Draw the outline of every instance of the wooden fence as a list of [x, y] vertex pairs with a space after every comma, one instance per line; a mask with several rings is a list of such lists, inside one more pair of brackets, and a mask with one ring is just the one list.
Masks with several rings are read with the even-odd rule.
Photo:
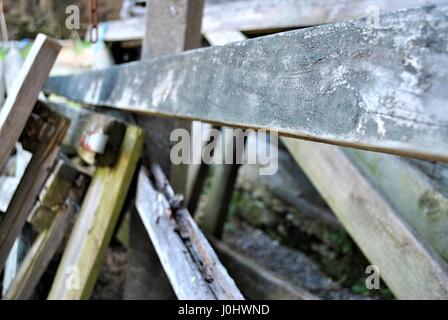
[[[57, 95], [104, 112], [114, 110], [119, 116], [132, 114], [133, 125], [126, 124], [118, 143], [119, 157], [103, 166], [91, 159], [97, 166], [48, 298], [86, 298], [90, 296], [114, 228], [125, 202], [134, 172], [139, 171], [135, 203], [138, 214], [132, 214], [129, 276], [126, 298], [166, 298], [175, 295], [179, 298], [218, 299], [243, 298], [198, 227], [174, 193], [189, 193], [192, 203], [203, 186], [205, 167], [173, 166], [169, 159], [169, 135], [174, 128], [191, 129], [191, 121], [201, 121], [219, 126], [270, 130], [280, 135], [281, 140], [371, 263], [380, 267], [382, 277], [398, 299], [448, 299], [448, 177], [448, 115], [446, 111], [448, 74], [448, 3], [440, 1], [325, 1], [325, 6], [315, 1], [238, 1], [222, 4], [206, 4], [202, 21], [202, 1], [150, 1], [147, 6], [147, 20], [140, 16], [127, 21], [104, 24], [106, 41], [143, 40], [142, 60], [78, 74], [50, 78], [42, 88], [46, 94]], [[216, 191], [215, 209], [208, 212], [206, 232], [219, 237], [238, 169], [237, 165], [219, 171], [210, 188]], [[274, 281], [269, 273], [257, 273], [244, 258], [237, 257], [219, 243], [215, 247], [233, 262], [243, 266], [255, 281], [271, 281], [283, 296], [311, 299], [316, 297]], [[66, 289], [68, 266], [76, 266], [83, 270], [79, 287]], [[162, 166], [150, 165], [150, 172], [136, 169], [142, 151], [146, 164], [157, 162]], [[80, 109], [73, 118], [72, 126], [80, 115], [97, 119], [104, 116]], [[299, 27], [311, 27], [250, 39], [246, 37]], [[30, 297], [28, 289], [11, 291], [9, 298]], [[104, 132], [111, 133], [110, 121], [96, 121]], [[201, 31], [212, 47], [199, 49]], [[18, 137], [13, 138], [1, 160], [5, 160]], [[6, 243], [4, 258], [16, 236], [16, 231]], [[164, 180], [162, 169], [170, 178], [173, 188]], [[67, 115], [62, 105], [55, 105], [56, 110]], [[191, 277], [199, 280], [189, 284]]]

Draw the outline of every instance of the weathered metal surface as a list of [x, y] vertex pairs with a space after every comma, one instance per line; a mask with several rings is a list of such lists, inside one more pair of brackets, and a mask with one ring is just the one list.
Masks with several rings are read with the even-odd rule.
[[104, 70], [67, 77], [54, 77], [47, 82], [44, 89], [87, 104], [107, 106], [142, 113], [193, 119], [234, 126], [274, 129], [281, 134], [328, 143], [444, 161], [448, 161], [448, 114], [444, 110], [448, 95], [445, 88], [448, 78], [448, 4], [404, 11], [380, 16], [380, 25], [373, 29], [366, 18], [353, 21], [294, 31], [218, 47], [196, 50], [187, 53], [122, 65]]

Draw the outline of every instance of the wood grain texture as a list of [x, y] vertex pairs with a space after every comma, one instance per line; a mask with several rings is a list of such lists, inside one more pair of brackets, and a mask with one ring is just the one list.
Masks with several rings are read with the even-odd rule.
[[4, 216], [0, 224], [0, 270], [2, 270], [8, 254], [13, 244], [23, 227], [52, 168], [59, 152], [59, 147], [66, 132], [69, 124], [68, 120], [60, 116], [53, 113], [45, 113], [42, 117], [46, 126], [34, 136], [38, 146], [34, 153], [32, 158]]
[[186, 209], [181, 209], [174, 212], [164, 194], [156, 190], [150, 181], [144, 169], [139, 172], [139, 178], [136, 202], [137, 209], [155, 248], [166, 273], [178, 298], [182, 300], [215, 300], [242, 299], [242, 296], [225, 269], [222, 265], [208, 242]]
[[[161, 55], [177, 53], [200, 46], [200, 34], [203, 0], [153, 0], [148, 3], [146, 10], [146, 21], [142, 25], [145, 36], [142, 46], [142, 59], [156, 58]], [[138, 216], [134, 214], [131, 218], [130, 246], [131, 246], [125, 290], [125, 298], [138, 299], [175, 297], [151, 244]], [[162, 119], [158, 117], [140, 116], [136, 118], [138, 125], [145, 131], [145, 142], [144, 155], [149, 158], [161, 164], [166, 175], [171, 178], [171, 182], [175, 184], [178, 192], [184, 193], [188, 174], [188, 166], [182, 165], [173, 167], [170, 158], [170, 151], [172, 144], [170, 137], [171, 132], [177, 127], [189, 128], [192, 123], [170, 119]]]
[[294, 31], [217, 47], [197, 50], [182, 54], [122, 65], [105, 70], [67, 77], [51, 78], [44, 89], [87, 104], [107, 106], [135, 112], [198, 120], [231, 126], [261, 128], [277, 130], [280, 134], [322, 142], [448, 162], [448, 114], [443, 110], [448, 97], [444, 87], [448, 79], [448, 54], [446, 50], [448, 42], [448, 4], [382, 15], [380, 29], [369, 29], [367, 18], [353, 21]]
[[223, 164], [219, 165], [215, 165], [212, 172], [209, 192], [208, 190], [207, 202], [205, 206], [203, 214], [198, 218], [198, 222], [201, 228], [206, 234], [211, 235], [219, 239], [221, 238], [231, 202], [233, 193], [236, 183], [240, 166], [237, 164]]
[[40, 233], [27, 254], [15, 278], [10, 287], [2, 299], [5, 300], [26, 300], [31, 298], [34, 291], [41, 278], [62, 242], [71, 221], [76, 211], [77, 205], [73, 202], [67, 202], [57, 212], [48, 228]]
[[47, 179], [39, 195], [38, 200], [34, 206], [27, 220], [38, 231], [42, 231], [47, 230], [57, 214], [64, 205], [69, 194], [78, 175], [78, 173], [74, 167], [60, 159]]
[[[114, 167], [102, 167], [97, 169], [84, 199], [81, 209], [58, 268], [48, 299], [52, 300], [69, 299], [86, 299], [90, 297], [105, 257], [110, 240], [121, 210], [135, 170], [141, 154], [143, 143], [143, 133], [141, 129], [131, 126], [127, 129], [118, 160]], [[73, 282], [73, 286], [67, 286], [72, 276], [79, 277]]]
[[60, 49], [60, 45], [55, 41], [39, 33], [15, 81], [15, 83], [11, 89], [0, 113], [0, 169], [4, 166], [5, 162], [10, 155], [28, 119], [37, 100], [38, 95], [42, 88], [56, 59]]
[[[429, 244], [446, 260], [448, 256], [447, 243], [448, 227], [448, 207], [447, 196], [444, 192], [444, 180], [443, 170], [447, 165], [440, 163], [431, 163], [414, 159], [412, 164], [404, 159], [396, 156], [381, 154], [365, 151], [341, 148], [340, 151], [344, 152], [353, 164], [359, 168], [359, 174], [364, 175], [369, 182], [373, 184], [378, 191], [393, 207], [400, 216], [415, 229], [419, 236]], [[324, 221], [335, 227], [341, 227], [339, 221], [330, 218], [331, 216], [325, 215], [297, 197], [288, 196], [288, 190], [273, 191], [276, 196], [293, 204], [298, 201], [300, 209], [308, 209], [312, 215], [316, 214]], [[220, 39], [233, 42], [232, 37], [225, 31], [222, 37], [217, 31], [211, 40]], [[235, 39], [241, 38], [242, 34], [238, 35], [234, 34]]]
[[[221, 32], [227, 30], [235, 30], [252, 32], [257, 31], [275, 30], [311, 26], [342, 21], [366, 16], [373, 13], [377, 9], [382, 12], [413, 8], [432, 4], [443, 3], [444, 0], [361, 0], [355, 1], [349, 0], [252, 0], [215, 3], [207, 1], [204, 10], [204, 17], [202, 25], [202, 32], [206, 37], [209, 32]], [[144, 23], [144, 17], [134, 17], [128, 19], [104, 22], [99, 25], [105, 30], [104, 37], [105, 41], [129, 41], [142, 40], [145, 30], [141, 27]]]
[[398, 299], [439, 299], [446, 300], [448, 296], [448, 266], [440, 257], [402, 218], [363, 175], [340, 148], [293, 139], [285, 138], [283, 140], [293, 156], [371, 263], [379, 267], [381, 276]]
[[415, 229], [417, 233], [441, 255], [444, 259], [448, 261], [448, 197], [434, 185], [434, 181], [423, 173], [419, 168], [400, 157], [350, 149], [341, 149], [359, 169], [362, 174], [366, 177], [405, 220]]

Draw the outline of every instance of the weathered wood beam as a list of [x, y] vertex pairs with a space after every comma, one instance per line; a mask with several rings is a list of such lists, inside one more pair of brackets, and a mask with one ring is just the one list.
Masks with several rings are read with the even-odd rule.
[[205, 31], [204, 36], [209, 43], [213, 46], [220, 46], [230, 44], [228, 43], [243, 41], [247, 39], [245, 35], [238, 30], [226, 30], [224, 31], [214, 31], [206, 32]]
[[448, 195], [444, 194], [435, 184], [433, 179], [428, 177], [417, 167], [405, 159], [395, 156], [375, 153], [350, 149], [343, 149], [348, 158], [359, 168], [361, 173], [375, 186], [406, 222], [410, 224], [424, 240], [428, 243], [448, 262]]
[[[428, 243], [446, 260], [448, 259], [448, 252], [446, 244], [447, 234], [448, 205], [447, 198], [440, 190], [440, 186], [435, 186], [434, 181], [425, 176], [418, 168], [400, 157], [351, 149], [339, 149], [349, 158], [351, 162], [359, 168], [359, 173], [366, 177], [377, 189], [379, 193], [391, 204], [399, 215], [416, 230], [421, 237]], [[271, 190], [277, 196], [293, 204], [297, 203], [298, 207], [311, 214], [320, 216], [332, 226], [340, 227], [340, 223], [320, 210], [311, 206], [299, 198], [290, 196], [286, 190]], [[445, 168], [443, 164], [436, 165], [427, 162], [417, 161], [420, 166], [425, 166], [431, 172]], [[214, 34], [215, 38], [220, 39], [219, 33]], [[339, 166], [336, 161], [333, 166]], [[233, 39], [225, 36], [229, 41]], [[240, 39], [237, 35], [234, 39]]]
[[222, 265], [208, 242], [190, 215], [188, 211], [177, 203], [172, 189], [159, 167], [153, 164], [151, 172], [156, 184], [155, 188], [149, 179], [145, 170], [140, 170], [136, 202], [136, 206], [166, 273], [178, 298], [184, 300], [243, 299], [242, 295]]
[[[206, 231], [212, 231], [210, 234], [220, 235], [225, 219], [230, 199], [223, 190], [227, 189], [227, 193], [231, 193], [235, 184], [237, 176], [236, 172], [239, 166], [235, 164], [233, 165], [217, 166], [213, 179], [211, 183], [209, 200], [204, 213], [206, 215], [201, 218], [201, 227]], [[342, 228], [340, 222], [331, 214], [322, 209], [317, 207], [303, 198], [299, 197], [288, 189], [269, 189], [271, 193], [283, 201], [295, 207], [300, 209], [301, 214], [317, 218], [328, 226], [338, 229]], [[207, 40], [213, 45], [223, 45], [234, 42], [245, 40], [246, 36], [239, 31], [217, 31], [206, 34]]]
[[[31, 154], [23, 149], [20, 144], [16, 144], [15, 155], [8, 158], [4, 167], [0, 169], [0, 173], [5, 174], [5, 176], [0, 177], [0, 211], [5, 212], [22, 177], [28, 163], [31, 158]], [[3, 106], [6, 91], [10, 92], [23, 64], [23, 59], [20, 52], [17, 48], [11, 48], [5, 57], [5, 60], [1, 62], [0, 78], [0, 104], [1, 102], [0, 111]], [[14, 272], [9, 272], [8, 261], [5, 267], [5, 284], [2, 289], [8, 286], [8, 276], [16, 273]], [[17, 261], [18, 260], [10, 256], [13, 261], [12, 265], [16, 265]], [[10, 165], [15, 168], [14, 173], [10, 171]], [[8, 170], [8, 174], [4, 173]]]
[[69, 164], [60, 159], [55, 166], [55, 167], [47, 179], [39, 195], [37, 202], [32, 210], [28, 220], [37, 230], [42, 231], [48, 229], [55, 216], [63, 206], [69, 194], [78, 175], [77, 170]]
[[240, 165], [236, 164], [223, 164], [219, 165], [215, 165], [212, 171], [211, 184], [206, 206], [205, 206], [203, 214], [198, 218], [198, 222], [202, 229], [206, 234], [211, 235], [219, 239], [221, 238], [224, 227], [227, 217], [228, 210], [231, 202], [234, 189], [237, 179]]
[[[142, 24], [145, 36], [142, 46], [142, 59], [155, 58], [162, 55], [178, 53], [200, 46], [200, 35], [202, 16], [203, 0], [154, 0], [147, 3], [146, 14], [146, 21]], [[152, 245], [138, 215], [132, 215], [130, 227], [130, 248], [127, 278], [125, 288], [125, 299], [146, 299], [150, 298], [161, 299], [175, 297]], [[173, 166], [170, 157], [170, 151], [172, 144], [170, 137], [172, 131], [178, 126], [190, 130], [191, 123], [187, 121], [177, 121], [173, 119], [162, 119], [158, 117], [139, 116], [136, 120], [138, 124], [145, 132], [145, 146], [144, 155], [149, 158], [161, 164], [165, 173], [176, 188], [176, 192], [185, 194], [185, 188], [188, 176], [188, 166], [184, 165]]]
[[[3, 168], [3, 173], [10, 164], [15, 164], [15, 174], [12, 176], [4, 176], [0, 177], [0, 210], [6, 212], [8, 206], [19, 184], [27, 165], [31, 159], [31, 155], [22, 148], [20, 144], [16, 144], [15, 151], [15, 155], [9, 158]], [[4, 59], [1, 63], [1, 72], [0, 105], [0, 111], [3, 106], [6, 97], [5, 93], [10, 92], [24, 62], [20, 50], [14, 47], [9, 49]], [[5, 263], [3, 278], [2, 293], [6, 292], [15, 276], [20, 265], [25, 255], [27, 249], [29, 234], [23, 230], [16, 240], [11, 250]]]
[[448, 266], [432, 248], [404, 221], [400, 215], [362, 174], [347, 156], [341, 148], [286, 138], [283, 140], [293, 156], [310, 179], [336, 215], [371, 263], [379, 267], [381, 276], [396, 296], [401, 299], [448, 299]]
[[32, 139], [32, 144], [33, 156], [4, 216], [0, 224], [0, 270], [2, 270], [10, 250], [13, 244], [23, 227], [39, 194], [58, 155], [60, 144], [67, 130], [69, 124], [68, 120], [42, 107], [42, 110], [37, 119], [30, 118], [24, 134], [30, 138], [24, 139], [24, 146]]
[[31, 298], [33, 293], [41, 278], [61, 244], [72, 219], [77, 211], [77, 205], [74, 201], [70, 200], [60, 207], [47, 229], [43, 230], [37, 237], [21, 265], [17, 274], [9, 289], [3, 297], [4, 300], [26, 300]]
[[251, 1], [235, 1], [207, 5], [204, 14], [203, 30], [210, 31], [233, 30], [248, 31], [275, 30], [286, 28], [292, 28], [318, 25], [328, 23], [332, 23], [374, 14], [373, 10], [384, 12], [416, 7], [437, 3], [442, 3], [442, 0], [394, 0], [396, 1], [382, 0], [303, 0], [299, 1], [293, 0], [253, 0]]
[[[205, 5], [202, 32], [204, 36], [215, 31], [221, 32], [225, 30], [256, 31], [265, 31], [312, 26], [321, 24], [332, 23], [374, 14], [378, 12], [384, 12], [417, 7], [444, 2], [444, 0], [360, 0], [356, 1], [348, 0], [269, 0], [234, 1]], [[135, 17], [128, 19], [104, 22], [101, 26], [105, 32], [104, 41], [130, 41], [141, 40], [144, 35], [144, 17]]]
[[[97, 169], [85, 197], [75, 225], [71, 234], [55, 277], [48, 299], [88, 299], [91, 294], [105, 257], [110, 240], [121, 210], [136, 167], [140, 157], [143, 144], [143, 131], [136, 127], [128, 126], [118, 160], [114, 167], [101, 167]], [[67, 286], [67, 283], [73, 284]]]
[[47, 82], [45, 90], [88, 104], [107, 106], [139, 113], [198, 120], [232, 126], [277, 130], [280, 134], [309, 140], [448, 162], [448, 116], [443, 110], [447, 97], [444, 85], [448, 80], [448, 54], [443, 49], [448, 45], [448, 4], [380, 15], [380, 29], [370, 28], [368, 19], [364, 19], [289, 32], [242, 42], [122, 65], [104, 70], [67, 77], [54, 77]]
[[39, 33], [16, 79], [0, 112], [0, 149], [0, 171], [4, 165], [20, 135], [23, 130], [37, 100], [40, 91], [46, 80], [60, 50], [60, 45], [55, 41]]
[[255, 300], [318, 300], [320, 298], [308, 292], [304, 289], [291, 284], [251, 259], [246, 257], [232, 249], [224, 243], [217, 240], [213, 240], [212, 244], [221, 259], [231, 275], [235, 280], [238, 286], [242, 291], [246, 297]]
[[[211, 235], [220, 240], [227, 217], [228, 210], [230, 205], [240, 166], [237, 161], [233, 161], [233, 164], [226, 164], [214, 165], [212, 170], [207, 170], [208, 165], [202, 162], [200, 171], [205, 172], [211, 171], [212, 174], [209, 194], [203, 214], [197, 218], [201, 228], [206, 234]], [[231, 31], [223, 31], [209, 32], [205, 33], [205, 37], [210, 44], [214, 46], [221, 45], [246, 40], [246, 37], [239, 31], [233, 30]], [[213, 156], [224, 159], [224, 152], [229, 152], [231, 149], [235, 157], [236, 153], [234, 140], [228, 129], [217, 126], [214, 126], [214, 130], [220, 128], [223, 134], [221, 149], [218, 148], [219, 152]], [[205, 181], [199, 180], [196, 189], [202, 188]], [[194, 208], [195, 203], [193, 202], [188, 204]]]

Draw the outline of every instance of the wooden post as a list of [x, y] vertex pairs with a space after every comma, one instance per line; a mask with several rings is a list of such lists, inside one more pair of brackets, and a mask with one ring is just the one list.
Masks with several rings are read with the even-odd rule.
[[25, 62], [18, 75], [14, 85], [10, 91], [3, 107], [0, 113], [0, 169], [4, 167], [5, 162], [10, 155], [21, 133], [22, 132], [36, 102], [39, 94], [44, 84], [55, 61], [61, 47], [57, 42], [41, 34], [39, 34], [35, 40], [30, 52]]
[[[101, 167], [97, 169], [85, 197], [77, 220], [69, 239], [52, 286], [48, 299], [88, 299], [91, 295], [107, 251], [111, 237], [120, 213], [138, 162], [140, 158], [143, 142], [143, 133], [141, 129], [133, 126], [128, 126], [120, 151], [119, 157], [114, 167]], [[67, 283], [72, 284], [67, 287]]]
[[29, 136], [23, 141], [25, 148], [30, 147], [33, 149], [33, 156], [17, 189], [5, 215], [0, 224], [0, 270], [2, 270], [10, 250], [25, 223], [50, 171], [53, 166], [58, 154], [60, 145], [69, 125], [68, 120], [45, 109], [44, 109], [37, 121], [31, 118], [24, 135]]
[[[428, 160], [448, 162], [448, 134], [447, 117], [441, 106], [448, 101], [442, 86], [448, 81], [448, 74], [441, 72], [448, 62], [448, 53], [437, 49], [448, 45], [447, 16], [448, 4], [432, 6], [380, 15], [381, 28], [372, 29], [367, 18], [282, 33], [270, 36], [153, 59], [63, 78], [57, 77], [49, 80], [47, 89], [90, 104], [108, 106], [133, 112], [196, 120], [236, 127], [275, 130], [281, 135], [325, 143], [396, 154]], [[420, 63], [409, 68], [409, 46], [413, 46], [412, 55]], [[424, 32], [429, 24], [435, 27], [436, 33]], [[102, 92], [106, 83], [109, 94]], [[419, 81], [424, 73], [426, 81]], [[435, 41], [437, 45], [425, 46]]]
[[80, 190], [71, 193], [74, 183], [74, 181], [78, 175], [75, 169], [59, 160], [49, 178], [48, 178], [30, 217], [28, 219], [33, 226], [37, 228], [39, 234], [21, 263], [17, 273], [12, 279], [10, 286], [4, 290], [4, 294], [2, 298], [5, 300], [22, 300], [31, 298], [34, 290], [62, 242], [72, 218], [76, 210], [79, 198], [84, 191]]
[[[202, 15], [203, 0], [152, 0], [147, 3], [145, 35], [142, 48], [142, 59], [147, 59], [166, 54], [179, 53], [199, 46]], [[130, 231], [130, 245], [128, 271], [125, 289], [125, 298], [132, 299], [144, 299], [173, 298], [174, 294], [164, 273], [154, 249], [138, 215], [133, 214], [131, 218]], [[145, 130], [145, 155], [156, 162], [160, 163], [166, 175], [171, 178], [177, 192], [182, 192], [186, 183], [188, 172], [184, 166], [173, 168], [171, 164], [170, 155], [171, 144], [170, 137], [171, 131], [177, 127], [189, 128], [190, 124], [186, 122], [180, 122], [176, 124], [175, 120], [141, 116], [137, 118], [137, 123]]]
[[[368, 181], [373, 184], [396, 210], [396, 214], [403, 218], [415, 228], [421, 238], [429, 243], [443, 258], [447, 259], [448, 253], [445, 234], [447, 217], [445, 213], [448, 207], [447, 200], [420, 171], [404, 159], [394, 156], [352, 149], [345, 149], [335, 148], [336, 158], [342, 156], [360, 169], [356, 171], [359, 178]], [[233, 32], [212, 32], [207, 39], [212, 43], [225, 44], [225, 41], [233, 42], [245, 37], [241, 33]], [[313, 166], [313, 162], [306, 158], [304, 153], [294, 152], [296, 146], [300, 146], [301, 142], [287, 138], [286, 142], [299, 164], [303, 162], [308, 166]], [[325, 181], [331, 184], [335, 177], [327, 176], [327, 179], [312, 180], [318, 186], [325, 186]], [[309, 150], [324, 155], [319, 149], [325, 146], [309, 144], [305, 144]], [[361, 236], [366, 230], [361, 226], [353, 232], [355, 239]], [[330, 204], [336, 205], [337, 201], [343, 201], [337, 197], [326, 198]], [[366, 246], [361, 248], [366, 252], [367, 257], [372, 257], [371, 248]], [[325, 218], [329, 224], [338, 227], [340, 226], [339, 222]], [[340, 167], [339, 163], [335, 159], [331, 166]], [[399, 289], [398, 296], [405, 294]], [[375, 191], [371, 191], [376, 196], [380, 195]], [[342, 188], [342, 180], [340, 185], [335, 189]], [[331, 162], [331, 155], [326, 160]], [[384, 270], [388, 275], [391, 270]], [[343, 212], [344, 217], [349, 212]], [[375, 258], [379, 260], [388, 258]]]

